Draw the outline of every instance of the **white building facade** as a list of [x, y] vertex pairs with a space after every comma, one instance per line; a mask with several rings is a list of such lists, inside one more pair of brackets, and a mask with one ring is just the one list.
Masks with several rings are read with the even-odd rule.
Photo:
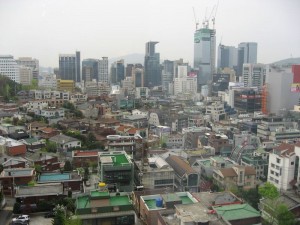
[[6, 76], [12, 80], [18, 83], [20, 83], [19, 65], [17, 63], [15, 59], [14, 59], [12, 55], [0, 55], [0, 74]]

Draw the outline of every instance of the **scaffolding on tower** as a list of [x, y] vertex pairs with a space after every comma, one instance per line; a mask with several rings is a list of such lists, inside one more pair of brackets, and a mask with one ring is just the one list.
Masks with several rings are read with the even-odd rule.
[[268, 115], [268, 108], [267, 110], [268, 102], [267, 100], [268, 96], [267, 84], [265, 84], [264, 86], [263, 84], [262, 91], [262, 99], [261, 97], [262, 103], [261, 107], [262, 109], [262, 113], [266, 115]]

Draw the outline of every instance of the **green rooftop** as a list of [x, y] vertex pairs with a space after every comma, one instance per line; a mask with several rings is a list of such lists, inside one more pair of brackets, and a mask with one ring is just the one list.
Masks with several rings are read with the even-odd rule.
[[145, 203], [150, 210], [159, 209], [163, 208], [161, 207], [157, 207], [156, 204], [156, 199], [148, 199], [150, 200], [145, 200]]
[[[97, 208], [119, 206], [125, 206], [132, 205], [128, 196], [127, 195], [117, 196], [109, 196], [111, 195], [107, 192], [103, 192], [101, 195], [101, 192], [96, 191], [92, 191], [94, 192], [91, 192], [91, 196], [87, 195], [78, 197], [77, 200], [77, 209], [84, 209], [91, 208], [91, 204], [94, 205], [93, 207], [95, 207], [95, 203], [100, 205], [98, 205], [96, 206]], [[91, 197], [97, 197], [100, 196], [105, 197], [105, 199], [108, 199], [109, 205], [101, 205], [101, 203], [97, 203], [97, 201], [101, 201], [101, 199], [94, 199]]]
[[214, 210], [216, 210], [217, 214], [221, 215], [225, 220], [229, 221], [243, 219], [256, 217], [260, 217], [260, 212], [255, 209], [248, 204], [231, 204], [233, 205], [229, 205], [217, 207], [213, 207]]
[[109, 196], [109, 192], [107, 191], [101, 191], [95, 190], [90, 192], [91, 197], [108, 197]]
[[100, 157], [104, 163], [106, 161], [102, 158], [108, 157], [111, 158], [114, 166], [120, 166], [124, 164], [129, 164], [130, 162], [129, 163], [128, 159], [125, 154], [101, 154]]
[[180, 196], [181, 201], [182, 199], [182, 204], [190, 204], [194, 202], [187, 196]]

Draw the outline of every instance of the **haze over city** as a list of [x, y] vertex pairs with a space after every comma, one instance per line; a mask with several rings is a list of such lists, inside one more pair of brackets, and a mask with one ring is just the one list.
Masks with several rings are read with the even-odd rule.
[[0, 53], [14, 55], [14, 57], [31, 56], [39, 59], [42, 66], [58, 67], [58, 54], [63, 53], [72, 53], [76, 50], [80, 50], [83, 58], [100, 58], [105, 55], [110, 58], [117, 57], [133, 53], [145, 54], [145, 43], [150, 40], [159, 42], [156, 49], [161, 55], [161, 60], [168, 59], [173, 60], [181, 58], [193, 64], [193, 37], [195, 29], [195, 20], [193, 12], [194, 7], [200, 29], [204, 17], [216, 16], [216, 27], [217, 45], [221, 42], [226, 45], [236, 46], [241, 42], [253, 41], [258, 43], [258, 63], [270, 63], [284, 58], [299, 57], [300, 53], [300, 32], [298, 28], [300, 2], [296, 0], [282, 1], [284, 0], [247, 1], [227, 0], [213, 1], [203, 0], [171, 1], [167, 0], [161, 1], [156, 0], [150, 1], [142, 0], [114, 1], [76, 1], [60, 0], [50, 1], [44, 0], [40, 1], [30, 0], [18, 1], [14, 0], [8, 1], [0, 0], [0, 26], [2, 31], [0, 37]]

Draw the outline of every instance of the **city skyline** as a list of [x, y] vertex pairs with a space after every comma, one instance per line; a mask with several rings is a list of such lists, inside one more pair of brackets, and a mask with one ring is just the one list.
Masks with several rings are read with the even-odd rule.
[[28, 56], [39, 59], [41, 66], [58, 67], [58, 54], [69, 54], [77, 50], [81, 52], [81, 59], [92, 58], [100, 59], [103, 55], [112, 58], [134, 53], [144, 54], [144, 44], [149, 41], [158, 41], [157, 51], [161, 56], [161, 61], [166, 59], [173, 60], [181, 58], [193, 65], [193, 37], [195, 30], [195, 21], [193, 13], [193, 6], [201, 28], [203, 18], [209, 17], [218, 4], [216, 15], [216, 44], [222, 43], [227, 46], [237, 46], [242, 42], [258, 42], [258, 63], [268, 63], [287, 58], [300, 56], [300, 30], [296, 29], [300, 16], [297, 12], [300, 6], [300, 2], [296, 0], [285, 1], [281, 0], [269, 0], [261, 1], [257, 0], [249, 2], [233, 0], [223, 1], [204, 1], [188, 0], [179, 4], [173, 1], [136, 1], [132, 0], [126, 1], [114, 1], [104, 2], [91, 0], [86, 2], [80, 1], [50, 1], [42, 0], [8, 1], [0, 0], [0, 24], [2, 28], [0, 39], [0, 51], [2, 55], [10, 54], [15, 58]]

